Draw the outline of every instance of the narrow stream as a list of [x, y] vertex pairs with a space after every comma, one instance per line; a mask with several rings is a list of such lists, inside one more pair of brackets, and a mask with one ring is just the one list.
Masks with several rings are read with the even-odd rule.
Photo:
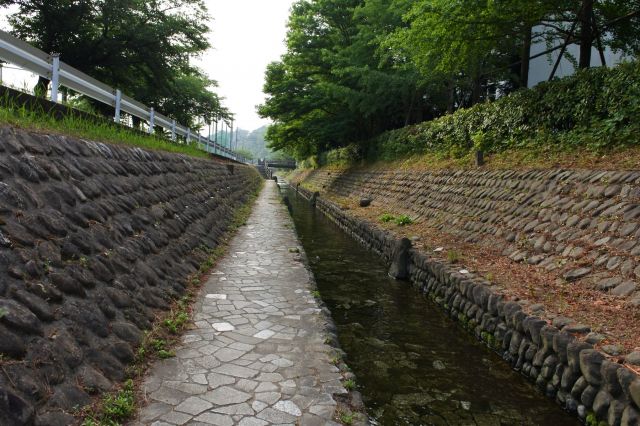
[[398, 282], [387, 277], [387, 268], [378, 257], [361, 246], [318, 211], [312, 208], [306, 200], [282, 183], [282, 190], [289, 198], [296, 229], [306, 252], [322, 298], [329, 308], [338, 330], [339, 341], [347, 356], [346, 362], [357, 376], [357, 388], [362, 394], [369, 416], [377, 425], [579, 425], [578, 421], [540, 393], [524, 378], [509, 368], [501, 359], [452, 321], [436, 306], [405, 282]]

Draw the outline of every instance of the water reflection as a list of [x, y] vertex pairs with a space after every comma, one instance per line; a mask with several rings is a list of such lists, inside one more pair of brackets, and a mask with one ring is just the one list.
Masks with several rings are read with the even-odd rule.
[[340, 343], [347, 354], [347, 362], [355, 374], [370, 416], [377, 424], [390, 425], [579, 425], [577, 419], [561, 410], [555, 403], [538, 393], [532, 385], [464, 331], [409, 285], [387, 278], [387, 268], [378, 257], [367, 251], [318, 212], [292, 190], [283, 185], [283, 192], [288, 198], [288, 204], [323, 299], [330, 309], [338, 330]]

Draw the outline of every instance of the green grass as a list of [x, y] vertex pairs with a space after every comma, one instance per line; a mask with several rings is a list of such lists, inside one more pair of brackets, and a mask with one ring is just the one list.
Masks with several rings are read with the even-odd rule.
[[398, 216], [400, 217], [395, 218], [394, 223], [395, 223], [400, 226], [408, 225], [413, 223], [413, 221], [409, 216], [405, 215]]
[[115, 393], [106, 395], [103, 400], [102, 411], [101, 415], [97, 417], [90, 416], [83, 421], [83, 426], [113, 426], [122, 424], [128, 418], [133, 414], [135, 407], [134, 388], [133, 381], [129, 379], [125, 383], [122, 389]]
[[208, 154], [198, 148], [196, 144], [174, 143], [159, 137], [144, 134], [107, 122], [93, 121], [70, 115], [60, 120], [55, 119], [51, 114], [47, 114], [42, 110], [36, 111], [21, 107], [15, 106], [9, 98], [0, 99], [0, 125], [5, 124], [31, 131], [58, 134], [96, 141], [139, 147], [151, 150], [157, 150], [184, 154], [195, 157], [207, 158]]
[[352, 379], [347, 379], [343, 384], [344, 388], [350, 391], [356, 388], [356, 384], [354, 380]]
[[386, 213], [379, 217], [379, 220], [382, 222], [387, 223], [391, 221], [395, 220], [395, 218], [393, 215]]

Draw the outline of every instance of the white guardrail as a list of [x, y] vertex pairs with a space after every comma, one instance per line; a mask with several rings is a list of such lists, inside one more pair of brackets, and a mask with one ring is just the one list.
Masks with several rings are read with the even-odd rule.
[[235, 152], [192, 130], [163, 115], [125, 95], [118, 89], [114, 89], [59, 60], [59, 55], [50, 55], [11, 35], [4, 31], [0, 30], [0, 58], [17, 66], [45, 78], [51, 80], [51, 100], [57, 103], [59, 84], [115, 108], [114, 122], [120, 123], [120, 114], [124, 112], [148, 122], [149, 126], [149, 133], [153, 133], [154, 126], [159, 126], [171, 132], [171, 140], [176, 142], [176, 136], [183, 136], [189, 144], [193, 141], [198, 143], [199, 147], [204, 151], [245, 163], [251, 162]]

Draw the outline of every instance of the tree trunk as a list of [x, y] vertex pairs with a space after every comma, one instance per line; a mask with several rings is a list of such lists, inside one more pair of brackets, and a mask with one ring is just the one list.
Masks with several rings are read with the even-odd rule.
[[413, 112], [417, 90], [413, 90], [411, 94], [410, 101], [408, 108], [405, 115], [404, 125], [405, 127], [411, 124], [411, 118], [413, 114]]
[[583, 69], [591, 67], [591, 57], [593, 41], [593, 34], [592, 17], [595, 0], [582, 0], [582, 5], [578, 19], [580, 22], [581, 27], [580, 38], [580, 49], [579, 68]]
[[40, 97], [45, 98], [47, 95], [48, 87], [50, 82], [47, 78], [40, 76], [33, 90], [34, 90], [34, 94], [36, 97]]
[[523, 36], [523, 44], [521, 58], [520, 81], [521, 87], [526, 88], [528, 87], [530, 67], [530, 57], [532, 37], [532, 29], [530, 26], [526, 26]]
[[482, 90], [481, 78], [479, 73], [476, 73], [473, 78], [472, 83], [472, 91], [471, 106], [472, 106], [480, 102], [481, 98]]
[[447, 102], [447, 113], [451, 114], [452, 113], [454, 112], [455, 108], [455, 85], [453, 82], [449, 82], [447, 88], [447, 93], [448, 97]]

